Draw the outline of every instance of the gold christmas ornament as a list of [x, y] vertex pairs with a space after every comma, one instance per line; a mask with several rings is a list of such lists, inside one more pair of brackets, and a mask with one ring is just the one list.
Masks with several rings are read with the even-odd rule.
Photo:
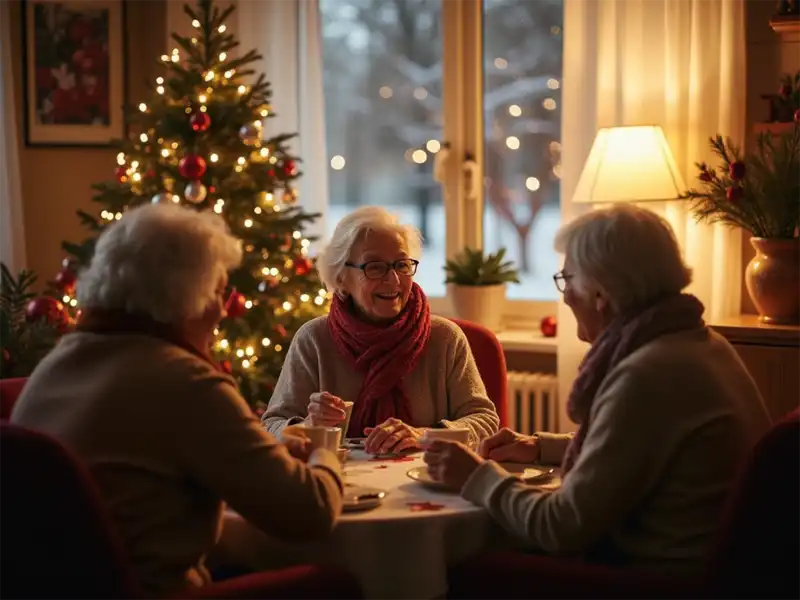
[[206, 198], [207, 192], [206, 186], [201, 181], [191, 181], [186, 187], [184, 191], [184, 196], [188, 202], [196, 204], [201, 203]]
[[296, 204], [299, 196], [299, 192], [295, 188], [291, 188], [287, 187], [284, 191], [281, 200], [283, 204], [288, 205], [292, 205]]
[[255, 122], [253, 122], [242, 126], [239, 130], [239, 136], [243, 143], [252, 147], [259, 146], [261, 142], [262, 132], [262, 128]]
[[274, 204], [274, 196], [271, 192], [263, 191], [258, 194], [258, 202], [261, 206], [268, 207], [272, 207]]

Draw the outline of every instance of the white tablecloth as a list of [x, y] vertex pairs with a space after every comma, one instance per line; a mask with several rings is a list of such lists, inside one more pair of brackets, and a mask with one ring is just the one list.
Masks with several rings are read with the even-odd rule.
[[[421, 454], [413, 455], [413, 460], [405, 462], [372, 461], [362, 452], [353, 452], [344, 467], [344, 484], [382, 488], [388, 492], [382, 506], [370, 511], [344, 514], [331, 537], [321, 542], [302, 544], [286, 544], [271, 540], [250, 526], [234, 513], [227, 513], [222, 544], [224, 554], [240, 556], [249, 568], [275, 568], [277, 558], [283, 564], [303, 562], [326, 562], [342, 566], [358, 577], [368, 598], [437, 598], [447, 593], [446, 572], [448, 565], [476, 553], [488, 544], [492, 528], [488, 513], [454, 494], [431, 490], [407, 477], [406, 472], [411, 468], [425, 465]], [[412, 511], [408, 502], [427, 502], [445, 505], [438, 511]]]

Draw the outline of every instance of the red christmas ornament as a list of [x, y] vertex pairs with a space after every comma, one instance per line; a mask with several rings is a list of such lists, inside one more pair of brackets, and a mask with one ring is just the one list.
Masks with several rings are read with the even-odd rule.
[[295, 271], [296, 275], [301, 276], [308, 274], [311, 270], [313, 266], [312, 261], [304, 257], [299, 257], [295, 259]]
[[227, 360], [224, 360], [220, 362], [220, 369], [224, 372], [230, 375], [231, 374], [233, 373], [232, 366], [231, 362]]
[[179, 172], [184, 179], [195, 180], [201, 178], [206, 171], [206, 161], [201, 157], [195, 154], [187, 154], [179, 161]]
[[119, 183], [124, 183], [127, 179], [127, 170], [125, 166], [119, 166], [115, 171], [115, 176]]
[[47, 296], [40, 296], [30, 301], [26, 308], [26, 321], [33, 322], [43, 318], [49, 323], [58, 327], [60, 331], [64, 332], [69, 325], [69, 316], [62, 303], [54, 298]]
[[55, 286], [61, 291], [67, 294], [71, 294], [74, 290], [77, 277], [76, 273], [70, 267], [64, 267], [56, 274], [54, 281]]
[[728, 201], [732, 203], [738, 203], [741, 199], [743, 195], [743, 191], [741, 187], [737, 186], [732, 186], [727, 189], [726, 196]]
[[297, 166], [295, 161], [291, 159], [286, 159], [283, 163], [283, 171], [285, 176], [290, 177], [296, 175], [297, 171]]
[[275, 331], [278, 336], [283, 339], [285, 339], [288, 335], [288, 333], [284, 326], [280, 324], [276, 326]]
[[146, 177], [149, 178], [154, 178], [155, 176], [155, 170], [151, 169], [146, 172]]
[[238, 318], [242, 316], [246, 313], [247, 308], [245, 304], [246, 300], [244, 296], [237, 291], [236, 288], [233, 288], [225, 304], [225, 309], [229, 318]]
[[796, 109], [798, 110], [795, 110], [793, 118], [795, 123], [796, 123], [800, 124], [800, 109]]
[[745, 175], [746, 171], [746, 167], [744, 163], [739, 161], [730, 164], [729, 171], [730, 178], [736, 181], [743, 179]]
[[551, 338], [557, 336], [557, 322], [555, 317], [551, 316], [546, 316], [541, 320], [540, 325], [540, 329], [544, 337]]
[[208, 130], [211, 124], [211, 119], [209, 115], [205, 112], [196, 112], [192, 114], [190, 120], [190, 124], [192, 128], [195, 132], [204, 132]]

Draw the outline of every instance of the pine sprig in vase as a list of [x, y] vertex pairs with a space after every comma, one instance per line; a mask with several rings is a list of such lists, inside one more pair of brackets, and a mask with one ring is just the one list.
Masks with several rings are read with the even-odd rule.
[[682, 196], [690, 201], [693, 214], [700, 221], [742, 228], [752, 234], [751, 243], [757, 253], [747, 266], [745, 277], [747, 288], [762, 322], [776, 324], [795, 324], [800, 322], [800, 239], [797, 232], [800, 227], [800, 125], [795, 125], [791, 131], [775, 136], [770, 133], [759, 134], [755, 152], [745, 155], [730, 141], [717, 136], [710, 140], [712, 150], [723, 163], [717, 168], [698, 162], [700, 189], [690, 189]]
[[771, 239], [780, 238], [786, 239], [795, 237], [800, 220], [800, 127], [794, 126], [790, 132], [775, 136], [770, 133], [759, 134], [756, 151], [749, 155], [743, 155], [740, 149], [729, 139], [725, 140], [719, 135], [710, 139], [711, 149], [722, 161], [721, 167], [716, 168], [698, 162], [700, 189], [691, 188], [682, 196], [690, 201], [693, 214], [698, 220], [710, 223], [720, 223], [745, 229], [755, 237]]

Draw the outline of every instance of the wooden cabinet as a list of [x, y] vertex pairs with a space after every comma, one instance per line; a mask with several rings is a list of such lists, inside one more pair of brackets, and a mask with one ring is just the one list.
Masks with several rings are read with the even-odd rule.
[[800, 405], [800, 327], [790, 326], [772, 326], [759, 323], [756, 315], [742, 315], [737, 317], [721, 321], [711, 326], [734, 346], [759, 388], [772, 418], [777, 419]]

